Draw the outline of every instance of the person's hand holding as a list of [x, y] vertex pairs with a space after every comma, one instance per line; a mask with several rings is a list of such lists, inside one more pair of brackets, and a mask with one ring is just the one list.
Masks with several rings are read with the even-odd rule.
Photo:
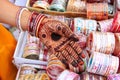
[[39, 22], [37, 23], [36, 23], [37, 27], [34, 27], [35, 30], [31, 30], [33, 29], [32, 27], [28, 27], [30, 28], [29, 30], [31, 34], [34, 33], [35, 33], [34, 35], [40, 38], [40, 41], [44, 43], [46, 47], [50, 50], [50, 52], [60, 59], [65, 65], [67, 65], [77, 68], [79, 68], [79, 72], [81, 72], [85, 70], [85, 61], [84, 63], [85, 56], [83, 52], [82, 54], [82, 51], [78, 43], [76, 42], [79, 40], [76, 35], [72, 32], [68, 26], [64, 23], [56, 20], [50, 19], [44, 16], [43, 16], [39, 19], [37, 16], [35, 19], [33, 23], [35, 24], [34, 22]]

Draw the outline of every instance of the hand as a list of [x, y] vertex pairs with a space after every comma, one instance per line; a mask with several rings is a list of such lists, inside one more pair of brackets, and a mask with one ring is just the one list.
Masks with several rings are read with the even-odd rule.
[[[69, 65], [73, 67], [74, 69], [75, 67], [79, 68], [79, 71], [76, 72], [81, 72], [85, 70], [85, 63], [84, 61], [85, 57], [84, 52], [83, 54], [79, 44], [76, 42], [79, 40], [77, 36], [73, 33], [67, 25], [59, 21], [47, 18], [44, 17], [44, 19], [39, 21], [36, 29], [38, 30], [32, 30], [31, 29], [32, 33], [36, 31], [37, 34], [35, 35], [40, 38], [41, 42], [43, 42], [45, 45], [50, 51], [50, 52], [60, 59], [65, 65]], [[29, 28], [32, 29], [32, 27]]]
[[74, 67], [79, 67], [79, 71], [82, 72], [80, 71], [84, 71], [84, 60], [83, 60], [85, 57], [85, 55], [83, 54], [79, 44], [77, 42], [79, 39], [77, 37], [70, 29], [67, 25], [59, 21], [50, 19], [46, 19], [42, 24], [42, 26], [40, 26], [41, 30], [39, 32], [39, 36], [38, 36], [40, 39], [46, 46], [51, 52], [52, 53], [65, 64], [67, 65], [70, 64]]

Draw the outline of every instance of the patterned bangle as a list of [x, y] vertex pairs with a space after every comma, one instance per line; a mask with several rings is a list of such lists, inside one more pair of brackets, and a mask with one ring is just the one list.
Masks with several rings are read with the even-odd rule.
[[21, 30], [22, 32], [23, 30], [21, 24], [21, 17], [24, 10], [28, 11], [28, 9], [26, 8], [20, 7], [20, 8], [17, 13], [16, 16], [16, 22], [17, 28]]
[[28, 24], [28, 30], [31, 35], [34, 36], [36, 34], [33, 33], [35, 29], [34, 24], [35, 20], [38, 15], [38, 13], [34, 12], [33, 11], [29, 19]]
[[45, 15], [34, 12], [33, 11], [29, 19], [28, 24], [28, 30], [31, 35], [34, 36], [38, 37], [38, 34], [40, 26], [42, 21], [46, 16]]
[[120, 24], [119, 20], [120, 16], [120, 12], [117, 12], [114, 17], [112, 24], [111, 32], [115, 32], [113, 33], [118, 32], [119, 34], [120, 30]]

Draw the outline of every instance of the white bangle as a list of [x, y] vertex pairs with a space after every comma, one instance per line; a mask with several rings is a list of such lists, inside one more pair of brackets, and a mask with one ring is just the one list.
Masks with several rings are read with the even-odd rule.
[[24, 8], [20, 9], [20, 10], [18, 14], [17, 21], [17, 27], [21, 30], [19, 31], [23, 31], [21, 24], [21, 16], [24, 10], [28, 10], [27, 11], [29, 10], [27, 8]]

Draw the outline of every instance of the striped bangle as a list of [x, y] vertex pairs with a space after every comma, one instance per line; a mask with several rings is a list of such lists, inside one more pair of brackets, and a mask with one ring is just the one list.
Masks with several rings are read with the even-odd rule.
[[20, 8], [17, 13], [16, 16], [16, 24], [18, 29], [20, 29], [20, 31], [23, 31], [21, 24], [21, 18], [23, 11], [26, 11], [24, 10], [28, 11], [28, 9], [26, 8], [20, 7]]
[[34, 12], [33, 11], [29, 19], [28, 24], [28, 29], [29, 33], [33, 36], [37, 36], [38, 37], [39, 30], [41, 23], [44, 18], [46, 18], [46, 16], [42, 14]]

